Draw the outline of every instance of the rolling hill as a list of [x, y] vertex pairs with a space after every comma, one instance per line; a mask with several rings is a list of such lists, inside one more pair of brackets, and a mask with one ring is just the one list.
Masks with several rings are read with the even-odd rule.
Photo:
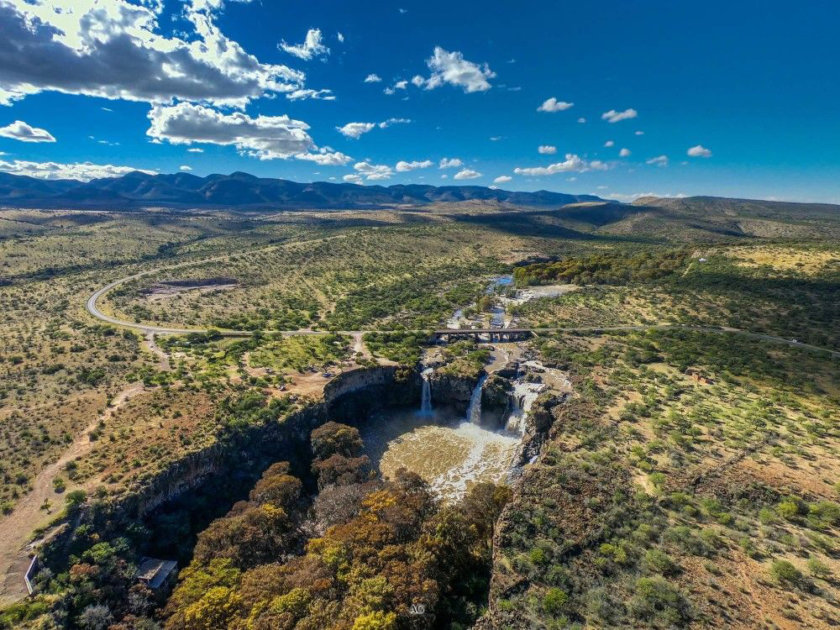
[[146, 206], [263, 209], [318, 208], [374, 208], [399, 205], [424, 205], [434, 203], [482, 201], [512, 205], [547, 207], [589, 201], [601, 201], [597, 196], [575, 195], [545, 191], [529, 192], [513, 192], [478, 186], [443, 186], [417, 185], [363, 186], [354, 184], [321, 182], [301, 183], [281, 179], [263, 178], [240, 172], [224, 175], [217, 174], [201, 177], [184, 173], [155, 175], [136, 171], [117, 178], [97, 179], [86, 182], [67, 180], [42, 180], [0, 172], [0, 205], [36, 208], [68, 207], [79, 208], [138, 208]]

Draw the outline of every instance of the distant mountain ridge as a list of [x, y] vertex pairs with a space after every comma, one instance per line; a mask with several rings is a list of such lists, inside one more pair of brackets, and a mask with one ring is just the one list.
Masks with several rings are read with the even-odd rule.
[[0, 206], [50, 208], [59, 207], [86, 208], [137, 208], [146, 206], [263, 209], [321, 208], [328, 209], [374, 208], [404, 204], [417, 205], [471, 201], [483, 201], [534, 207], [561, 206], [573, 203], [604, 201], [597, 196], [568, 194], [545, 191], [527, 192], [514, 192], [480, 186], [442, 186], [420, 185], [365, 186], [356, 184], [320, 182], [300, 183], [282, 179], [260, 178], [240, 171], [227, 175], [216, 174], [200, 177], [188, 173], [154, 174], [135, 171], [120, 177], [97, 179], [86, 182], [71, 180], [46, 180], [0, 172]]

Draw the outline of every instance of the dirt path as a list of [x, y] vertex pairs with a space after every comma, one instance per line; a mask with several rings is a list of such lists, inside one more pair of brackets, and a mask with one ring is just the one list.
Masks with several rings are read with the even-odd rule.
[[[0, 520], [0, 606], [6, 606], [25, 597], [27, 593], [23, 578], [30, 561], [28, 544], [35, 530], [48, 524], [53, 515], [63, 504], [64, 494], [56, 494], [52, 481], [61, 474], [67, 463], [90, 452], [95, 444], [89, 438], [89, 434], [103, 421], [109, 420], [115, 411], [145, 389], [141, 383], [134, 383], [129, 385], [114, 398], [108, 408], [80, 433], [60, 458], [43, 469], [33, 481], [32, 490], [17, 503], [13, 512]], [[41, 509], [46, 500], [53, 506], [48, 510]], [[71, 484], [65, 492], [75, 489]]]
[[159, 358], [159, 367], [161, 371], [167, 372], [171, 370], [169, 355], [156, 344], [154, 332], [149, 332], [145, 337], [147, 346], [150, 352]]

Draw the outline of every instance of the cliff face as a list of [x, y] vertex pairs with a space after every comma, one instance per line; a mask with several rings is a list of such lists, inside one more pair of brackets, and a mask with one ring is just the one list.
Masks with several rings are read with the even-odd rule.
[[471, 396], [478, 379], [467, 378], [450, 374], [442, 374], [435, 372], [430, 379], [432, 401], [434, 405], [441, 406], [451, 406], [462, 412], [465, 412], [470, 401]]

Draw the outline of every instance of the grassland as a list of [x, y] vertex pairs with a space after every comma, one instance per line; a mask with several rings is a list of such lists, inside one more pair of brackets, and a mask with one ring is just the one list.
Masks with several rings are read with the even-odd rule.
[[[7, 531], [37, 481], [53, 488], [34, 521], [25, 521], [21, 538], [58, 515], [68, 497], [72, 517], [82, 489], [94, 504], [135, 493], [190, 455], [222, 444], [244, 424], [266, 420], [245, 402], [258, 399], [274, 419], [306, 405], [337, 372], [378, 361], [415, 364], [424, 335], [409, 330], [439, 327], [457, 308], [487, 306], [502, 298], [485, 294], [490, 277], [539, 260], [568, 272], [579, 261], [597, 261], [599, 273], [550, 274], [538, 282], [574, 282], [579, 290], [506, 307], [519, 324], [543, 327], [641, 325], [671, 323], [732, 327], [840, 349], [840, 322], [836, 316], [840, 263], [835, 218], [822, 212], [804, 219], [750, 207], [742, 217], [704, 205], [701, 218], [683, 206], [579, 206], [556, 211], [523, 212], [469, 205], [402, 211], [277, 213], [0, 211], [0, 304], [6, 316], [0, 335], [0, 494]], [[543, 336], [532, 344], [546, 362], [573, 373], [576, 396], [559, 410], [549, 443], [501, 518], [488, 621], [514, 627], [627, 626], [828, 627], [836, 617], [836, 548], [840, 385], [836, 361], [816, 353], [741, 337], [692, 331], [654, 330], [627, 334]], [[83, 309], [87, 296], [109, 282], [143, 272], [102, 299], [103, 310], [131, 321], [177, 326], [264, 331], [295, 329], [367, 331], [364, 342], [339, 334], [289, 338], [267, 332], [240, 339], [212, 334], [157, 338], [153, 347], [137, 334], [93, 320]], [[42, 584], [49, 595], [0, 618], [8, 627], [52, 621], [73, 628], [76, 619], [54, 620], [64, 598], [80, 594], [66, 573]], [[475, 375], [483, 352], [467, 344], [452, 348], [452, 370]], [[659, 274], [628, 273], [633, 260], [654, 260], [680, 252]], [[80, 440], [86, 447], [47, 479], [39, 475]], [[97, 565], [87, 548], [68, 563]], [[108, 404], [131, 387], [132, 396], [109, 410]], [[20, 550], [5, 549], [4, 562]]]

